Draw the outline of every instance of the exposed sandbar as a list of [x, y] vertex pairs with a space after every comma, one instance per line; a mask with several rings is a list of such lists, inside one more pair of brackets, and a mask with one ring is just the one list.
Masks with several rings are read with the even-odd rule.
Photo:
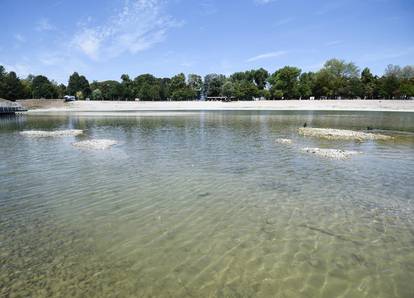
[[361, 153], [357, 151], [344, 150], [336, 149], [310, 148], [303, 148], [302, 151], [306, 153], [312, 154], [323, 158], [341, 160], [348, 159], [353, 156]]
[[282, 144], [288, 144], [286, 145], [292, 144], [292, 140], [287, 138], [278, 138], [274, 141], [277, 143]]
[[78, 130], [75, 129], [71, 130], [62, 130], [50, 131], [34, 130], [24, 131], [20, 132], [20, 134], [25, 136], [34, 138], [49, 137], [59, 137], [76, 136], [82, 134], [83, 132], [82, 130]]
[[298, 131], [300, 135], [312, 137], [317, 137], [332, 140], [353, 140], [357, 141], [372, 140], [389, 140], [394, 139], [390, 136], [381, 134], [371, 133], [367, 133], [359, 131], [345, 130], [340, 129], [310, 128], [299, 128]]

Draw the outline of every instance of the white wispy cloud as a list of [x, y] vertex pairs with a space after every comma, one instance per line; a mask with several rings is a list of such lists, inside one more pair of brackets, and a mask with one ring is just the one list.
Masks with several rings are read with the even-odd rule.
[[308, 65], [304, 65], [302, 68], [303, 71], [317, 71], [321, 69], [322, 68], [323, 68], [325, 62], [319, 62], [317, 63], [316, 63]]
[[269, 3], [277, 1], [275, 0], [254, 0], [255, 3], [261, 5], [269, 4]]
[[292, 18], [286, 18], [278, 20], [275, 24], [275, 26], [281, 26], [292, 22], [296, 19]]
[[264, 59], [274, 58], [282, 56], [288, 53], [285, 51], [274, 51], [276, 52], [271, 52], [258, 55], [250, 58], [245, 61], [248, 62], [252, 62]]
[[166, 38], [167, 31], [173, 27], [179, 26], [181, 23], [175, 20], [164, 11], [164, 1], [160, 0], [126, 0], [120, 12], [112, 16], [103, 24], [99, 26], [82, 25], [80, 29], [74, 36], [71, 43], [73, 47], [79, 50], [90, 58], [95, 60], [112, 58], [127, 52], [133, 54], [145, 50], [162, 41]]
[[20, 34], [15, 34], [14, 37], [15, 40], [21, 43], [25, 42], [26, 40], [24, 36]]
[[24, 63], [18, 63], [12, 64], [2, 63], [0, 60], [0, 65], [3, 65], [8, 72], [13, 71], [21, 78], [25, 78], [28, 74], [30, 74], [30, 66]]
[[325, 43], [325, 46], [333, 46], [337, 45], [342, 44], [345, 42], [341, 40], [332, 40], [334, 41], [329, 41]]
[[44, 18], [42, 18], [37, 22], [35, 27], [36, 31], [41, 31], [39, 32], [46, 31], [51, 31], [56, 30], [55, 26], [52, 25], [48, 19]]
[[218, 10], [215, 3], [211, 0], [204, 0], [199, 3], [201, 10], [201, 14], [204, 15], [212, 15], [217, 13], [218, 11]]
[[386, 51], [382, 52], [377, 52], [366, 54], [361, 56], [361, 60], [369, 62], [373, 61], [390, 60], [406, 56], [414, 55], [414, 46], [409, 46], [403, 49], [392, 49], [394, 50], [387, 49]]
[[315, 11], [315, 14], [321, 16], [319, 15], [324, 15], [330, 13], [339, 9], [348, 3], [346, 0], [338, 0], [334, 1], [326, 1], [324, 5], [322, 5], [319, 9]]

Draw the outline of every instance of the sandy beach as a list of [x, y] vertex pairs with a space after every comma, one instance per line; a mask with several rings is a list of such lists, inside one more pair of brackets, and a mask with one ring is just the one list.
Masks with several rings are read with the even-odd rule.
[[35, 106], [31, 106], [28, 101], [18, 101], [29, 110], [29, 113], [70, 112], [122, 112], [145, 111], [185, 111], [208, 110], [310, 110], [333, 111], [385, 111], [414, 112], [414, 101], [410, 100], [311, 100], [256, 101], [240, 101], [230, 102], [208, 101], [187, 101], [153, 102], [149, 101], [145, 102], [128, 101], [80, 101], [65, 103], [62, 102], [58, 104], [56, 100], [49, 101], [45, 99], [43, 103], [38, 102]]

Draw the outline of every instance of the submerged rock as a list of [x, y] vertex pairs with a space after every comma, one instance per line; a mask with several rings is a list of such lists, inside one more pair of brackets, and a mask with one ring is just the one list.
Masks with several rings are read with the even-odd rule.
[[66, 130], [46, 131], [36, 130], [24, 131], [20, 132], [20, 134], [28, 137], [58, 137], [75, 136], [79, 135], [83, 133], [83, 131], [81, 130], [71, 129], [73, 130]]
[[355, 155], [360, 154], [360, 152], [356, 151], [343, 150], [339, 149], [333, 149], [313, 148], [303, 148], [302, 151], [308, 153], [313, 154], [320, 157], [331, 159], [336, 159], [340, 160], [347, 159]]
[[381, 134], [367, 133], [359, 131], [336, 129], [314, 128], [303, 127], [298, 129], [298, 133], [301, 135], [306, 136], [323, 138], [333, 140], [354, 140], [358, 141], [371, 140], [388, 140], [393, 139], [393, 137]]
[[101, 150], [109, 149], [111, 147], [116, 144], [117, 144], [117, 142], [113, 140], [103, 139], [96, 139], [94, 140], [89, 140], [72, 143], [73, 146], [84, 149]]
[[277, 143], [284, 144], [292, 144], [292, 140], [291, 139], [283, 138], [278, 138], [275, 140]]

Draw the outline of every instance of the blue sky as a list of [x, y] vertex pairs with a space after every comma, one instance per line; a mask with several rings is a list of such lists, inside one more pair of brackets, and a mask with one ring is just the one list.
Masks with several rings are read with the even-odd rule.
[[211, 72], [229, 74], [238, 71], [264, 67], [271, 72], [286, 65], [299, 66], [303, 71], [318, 70], [327, 59], [335, 57], [355, 62], [360, 67], [369, 66], [375, 74], [382, 74], [387, 64], [414, 65], [414, 0], [227, 0], [42, 0], [0, 0], [0, 64], [24, 77], [28, 74], [44, 74], [55, 81], [66, 83], [70, 73], [78, 71], [90, 80], [120, 79], [121, 74], [126, 73], [132, 77], [144, 73], [151, 73], [157, 76], [171, 76], [180, 72], [204, 75]]

